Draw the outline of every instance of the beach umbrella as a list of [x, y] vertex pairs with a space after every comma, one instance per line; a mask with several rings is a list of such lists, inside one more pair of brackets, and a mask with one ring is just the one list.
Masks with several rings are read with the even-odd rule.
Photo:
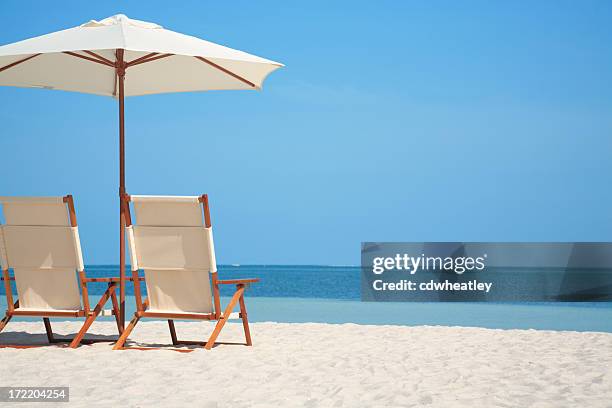
[[158, 24], [131, 19], [121, 14], [98, 21], [92, 20], [79, 26], [6, 45], [0, 47], [0, 86], [9, 86], [63, 90], [114, 97], [118, 99], [119, 115], [119, 158], [120, 234], [120, 281], [121, 323], [125, 323], [125, 223], [122, 199], [126, 192], [125, 182], [124, 125], [124, 97], [162, 93], [219, 90], [260, 90], [266, 77], [282, 64], [194, 37], [167, 30]]

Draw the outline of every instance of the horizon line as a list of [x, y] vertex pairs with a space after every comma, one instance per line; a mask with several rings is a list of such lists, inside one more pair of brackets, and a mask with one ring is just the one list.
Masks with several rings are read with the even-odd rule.
[[[290, 266], [313, 267], [360, 267], [360, 265], [345, 265], [333, 264], [335, 265], [329, 264], [278, 264], [274, 263], [266, 264], [249, 264], [233, 263], [231, 264], [218, 264], [217, 266], [241, 267], [246, 266]], [[85, 264], [85, 266], [101, 267], [102, 266], [119, 267], [119, 264], [109, 264], [106, 263], [102, 264]], [[131, 265], [128, 263], [126, 263], [126, 267]]]

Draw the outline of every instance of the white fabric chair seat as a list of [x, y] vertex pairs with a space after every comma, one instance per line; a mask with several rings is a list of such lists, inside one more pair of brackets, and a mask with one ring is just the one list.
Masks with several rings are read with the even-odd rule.
[[216, 270], [212, 229], [204, 226], [202, 206], [197, 196], [182, 197], [146, 196], [131, 196], [135, 211], [135, 223], [128, 227], [128, 241], [132, 268], [144, 270], [150, 310], [153, 313], [197, 314], [207, 315], [213, 311], [213, 296], [210, 281], [210, 274]]
[[6, 223], [0, 226], [0, 238], [2, 269], [13, 269], [20, 307], [19, 311], [71, 312], [82, 310], [81, 294], [76, 272], [84, 270], [78, 227], [72, 224], [69, 209], [63, 197], [0, 197], [0, 206]]

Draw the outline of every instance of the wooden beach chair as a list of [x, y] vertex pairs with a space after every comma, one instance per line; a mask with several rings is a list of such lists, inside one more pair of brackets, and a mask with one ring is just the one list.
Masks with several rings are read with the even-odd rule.
[[[0, 205], [6, 223], [0, 225], [0, 256], [7, 306], [6, 316], [0, 321], [0, 332], [14, 316], [42, 317], [49, 343], [70, 342], [70, 347], [75, 348], [82, 343], [91, 343], [95, 340], [84, 340], [84, 336], [94, 321], [103, 311], [104, 306], [111, 298], [113, 307], [112, 312], [120, 329], [118, 321], [119, 312], [115, 289], [119, 278], [87, 278], [84, 267], [74, 204], [72, 195], [62, 197], [0, 197]], [[85, 318], [84, 324], [73, 339], [59, 339], [54, 337], [49, 319], [55, 317]], [[91, 282], [106, 282], [108, 287], [94, 308], [90, 307], [87, 284]], [[14, 300], [11, 289], [11, 281], [15, 281], [18, 297]], [[15, 345], [5, 345], [1, 347], [28, 347]], [[14, 276], [10, 276], [9, 269], [13, 270]]]
[[[222, 280], [218, 279], [208, 201], [207, 195], [182, 197], [170, 196], [132, 196], [126, 195], [123, 200], [131, 262], [136, 308], [135, 315], [113, 348], [122, 349], [129, 335], [141, 318], [167, 319], [173, 345], [200, 345], [209, 350], [213, 347], [218, 336], [228, 319], [237, 318], [242, 320], [247, 347], [252, 345], [244, 297], [245, 288], [259, 279], [242, 279]], [[179, 341], [173, 319], [202, 320], [218, 321], [207, 341]], [[219, 293], [219, 285], [236, 285], [236, 290], [222, 314]], [[138, 273], [139, 269], [144, 270], [148, 298], [144, 301]], [[237, 303], [241, 313], [231, 313]], [[135, 219], [131, 217], [130, 202], [133, 206]]]

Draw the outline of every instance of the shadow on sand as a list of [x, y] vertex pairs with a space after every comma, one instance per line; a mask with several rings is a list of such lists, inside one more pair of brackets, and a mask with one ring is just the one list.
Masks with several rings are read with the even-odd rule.
[[[62, 335], [54, 334], [53, 342], [49, 342], [47, 335], [44, 333], [31, 333], [23, 331], [14, 332], [8, 331], [3, 331], [0, 335], [0, 347], [8, 347], [15, 346], [19, 347], [50, 346], [62, 346], [66, 347], [71, 340], [75, 337], [77, 333], [73, 333]], [[81, 344], [85, 345], [100, 342], [114, 342], [118, 339], [116, 335], [90, 335], [81, 341]]]

